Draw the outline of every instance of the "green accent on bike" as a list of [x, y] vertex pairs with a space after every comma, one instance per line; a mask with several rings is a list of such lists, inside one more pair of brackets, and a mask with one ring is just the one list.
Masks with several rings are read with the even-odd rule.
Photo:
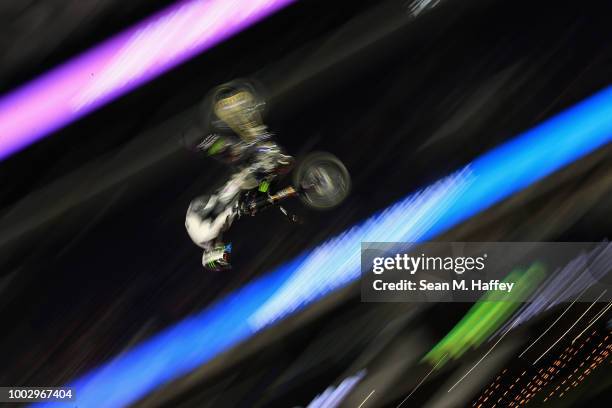
[[212, 146], [208, 149], [208, 154], [210, 155], [214, 155], [221, 151], [224, 146], [225, 146], [225, 141], [222, 139], [218, 139], [220, 140], [215, 141]]
[[264, 180], [259, 185], [259, 191], [264, 193], [268, 191], [270, 184], [268, 181]]

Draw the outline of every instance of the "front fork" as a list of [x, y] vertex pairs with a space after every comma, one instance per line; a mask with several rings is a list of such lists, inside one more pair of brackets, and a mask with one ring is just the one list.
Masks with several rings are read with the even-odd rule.
[[[247, 199], [243, 208], [243, 212], [250, 215], [255, 215], [256, 213], [273, 206], [283, 200], [297, 195], [298, 191], [292, 186], [289, 186], [280, 190], [274, 194], [260, 195], [251, 199]], [[293, 221], [297, 221], [296, 217], [288, 214], [284, 208], [280, 207], [281, 212]]]
[[262, 195], [246, 202], [246, 209], [248, 213], [253, 214], [274, 205], [283, 200], [290, 197], [297, 195], [297, 191], [294, 187], [290, 186], [280, 190], [274, 194]]
[[297, 195], [298, 193], [296, 189], [292, 186], [285, 187], [287, 188], [282, 189], [275, 194], [269, 196], [269, 200], [270, 200], [272, 204], [276, 203], [286, 198], [292, 197]]

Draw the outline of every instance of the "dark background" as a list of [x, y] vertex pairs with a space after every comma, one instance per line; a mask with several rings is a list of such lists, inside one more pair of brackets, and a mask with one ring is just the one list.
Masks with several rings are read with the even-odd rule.
[[[406, 0], [331, 2], [312, 0], [294, 5], [0, 164], [0, 263], [1, 385], [63, 384], [208, 304], [232, 290], [414, 191], [468, 163], [476, 156], [610, 84], [612, 64], [611, 2], [512, 1], [441, 1], [432, 9], [414, 17]], [[303, 226], [291, 225], [276, 211], [236, 222], [229, 235], [234, 244], [234, 271], [211, 274], [200, 268], [201, 253], [184, 232], [184, 215], [191, 198], [222, 182], [229, 169], [180, 148], [180, 137], [196, 123], [198, 102], [211, 87], [237, 77], [254, 77], [266, 86], [269, 97], [268, 123], [286, 150], [299, 156], [310, 150], [327, 150], [339, 156], [351, 171], [355, 190], [344, 205], [328, 213], [311, 213], [296, 205], [289, 206], [307, 219]], [[405, 315], [407, 306], [361, 305], [355, 296], [347, 295], [314, 319], [269, 341], [260, 355], [234, 358], [178, 396], [171, 393], [169, 406], [201, 404], [206, 395], [221, 396], [219, 406], [305, 406], [364, 352], [377, 329], [373, 321]], [[599, 241], [610, 236], [612, 216], [610, 147], [606, 148], [442, 237], [459, 240], [528, 240]], [[0, 90], [5, 92], [164, 6], [166, 1], [107, 2], [88, 0], [74, 3], [29, 1], [19, 5], [4, 2], [0, 11], [3, 24]], [[443, 334], [468, 308], [441, 305], [426, 309], [412, 325]], [[346, 342], [335, 359], [308, 356], [308, 350], [333, 336]], [[353, 334], [363, 321], [371, 330]], [[600, 392], [584, 398], [586, 407], [590, 398], [605, 398]]]

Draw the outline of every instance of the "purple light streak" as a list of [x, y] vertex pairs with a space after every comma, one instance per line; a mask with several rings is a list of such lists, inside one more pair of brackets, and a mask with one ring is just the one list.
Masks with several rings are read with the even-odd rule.
[[156, 14], [10, 93], [0, 98], [0, 161], [19, 151], [47, 135], [143, 84], [183, 62], [223, 41], [295, 1], [291, 0], [191, 0], [180, 2]]
[[[528, 321], [532, 318], [562, 303], [573, 299], [572, 305], [578, 299], [592, 286], [603, 280], [606, 275], [612, 270], [612, 244], [608, 242], [602, 242], [589, 252], [580, 254], [565, 266], [551, 274], [541, 287], [514, 316], [513, 320], [519, 325]], [[510, 323], [508, 322], [497, 330], [490, 338], [494, 338], [506, 329]], [[562, 314], [569, 309], [569, 306]]]

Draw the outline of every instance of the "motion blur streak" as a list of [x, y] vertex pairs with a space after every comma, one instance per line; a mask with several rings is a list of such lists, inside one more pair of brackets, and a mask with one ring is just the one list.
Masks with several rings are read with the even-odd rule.
[[[541, 400], [544, 404], [553, 397], [562, 398], [569, 390], [577, 387], [609, 357], [611, 344], [609, 333], [603, 333], [593, 330], [588, 336], [575, 345], [570, 345], [551, 356], [550, 361], [536, 370], [531, 365], [525, 370], [521, 367], [522, 375], [504, 368], [474, 402], [472, 406], [486, 406], [486, 400], [490, 401], [488, 407], [495, 401], [502, 406], [519, 406], [518, 402], [522, 401], [520, 405], [525, 405], [541, 393], [546, 396]], [[569, 364], [573, 359], [583, 362], [572, 371], [573, 366]], [[576, 402], [581, 396], [577, 396], [572, 400]], [[553, 379], [559, 385], [554, 387]], [[571, 402], [566, 406], [574, 406]]]
[[[471, 347], [476, 348], [494, 331], [514, 313], [521, 303], [519, 299], [536, 289], [545, 274], [544, 265], [536, 264], [525, 271], [518, 270], [511, 273], [505, 278], [503, 282], [516, 282], [516, 290], [499, 295], [494, 291], [487, 292], [480, 301], [475, 304], [464, 317], [423, 359], [433, 365], [448, 358], [453, 359], [459, 358]], [[515, 325], [517, 320], [513, 319]]]
[[328, 387], [325, 391], [317, 396], [306, 408], [334, 408], [339, 406], [346, 396], [356, 385], [360, 381], [365, 377], [365, 371], [360, 371], [354, 376], [349, 377], [345, 379], [336, 387], [332, 386]]
[[166, 9], [27, 84], [0, 99], [0, 161], [38, 140], [51, 132], [64, 126], [213, 46], [289, 4], [295, 0], [193, 0], [181, 2]]
[[125, 406], [159, 386], [210, 360], [271, 323], [298, 310], [358, 278], [360, 241], [422, 241], [433, 237], [602, 146], [612, 141], [612, 88], [607, 88], [583, 102], [482, 156], [462, 170], [407, 198], [336, 237], [233, 293], [210, 308], [170, 328], [72, 383], [77, 391], [79, 407], [100, 406]]
[[[567, 300], [572, 298], [576, 299], [590, 287], [604, 277], [612, 267], [612, 244], [605, 242], [589, 253], [581, 254], [561, 269], [553, 272], [542, 285], [539, 292], [535, 293], [516, 315], [517, 325], [523, 324], [533, 317], [550, 309]], [[509, 323], [505, 324], [495, 334], [505, 331]]]

